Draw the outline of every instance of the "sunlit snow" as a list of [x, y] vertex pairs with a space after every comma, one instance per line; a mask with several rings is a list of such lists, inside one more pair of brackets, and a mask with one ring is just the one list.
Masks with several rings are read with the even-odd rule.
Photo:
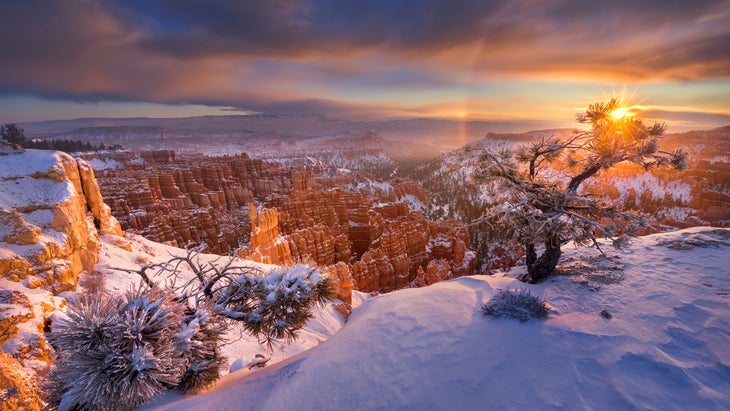
[[[141, 409], [172, 410], [213, 410], [235, 408], [241, 410], [380, 410], [599, 409], [730, 410], [730, 304], [730, 272], [726, 261], [730, 251], [730, 229], [696, 228], [638, 238], [623, 251], [608, 250], [605, 257], [593, 250], [566, 247], [560, 274], [539, 285], [526, 285], [512, 278], [524, 267], [506, 275], [465, 277], [417, 289], [406, 289], [371, 298], [355, 309], [346, 325], [323, 344], [301, 354], [256, 371], [242, 370], [227, 376], [210, 392], [196, 396], [165, 395]], [[548, 320], [519, 321], [484, 317], [479, 308], [501, 289], [524, 287], [547, 300], [552, 309]]]

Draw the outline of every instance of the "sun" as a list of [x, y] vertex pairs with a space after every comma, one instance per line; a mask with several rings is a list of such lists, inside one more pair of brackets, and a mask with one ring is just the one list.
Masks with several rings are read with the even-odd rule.
[[619, 107], [611, 112], [609, 115], [615, 120], [620, 120], [624, 118], [633, 116], [633, 113], [630, 112], [631, 108], [629, 107]]

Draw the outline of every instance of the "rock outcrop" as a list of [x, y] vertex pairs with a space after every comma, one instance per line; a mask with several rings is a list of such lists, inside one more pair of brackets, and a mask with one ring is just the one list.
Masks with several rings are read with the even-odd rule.
[[145, 162], [127, 161], [121, 167], [101, 170], [97, 175], [103, 196], [124, 230], [140, 234], [153, 241], [184, 247], [206, 244], [208, 253], [229, 254], [248, 241], [250, 229], [247, 205], [277, 192], [303, 190], [307, 183], [307, 174], [299, 170], [286, 169], [279, 164], [250, 158], [246, 154], [220, 157], [178, 156], [172, 153], [165, 152], [161, 154], [148, 153], [142, 156]]
[[42, 405], [38, 395], [37, 376], [44, 374], [51, 359], [52, 349], [43, 337], [43, 327], [49, 314], [65, 305], [66, 301], [53, 295], [75, 288], [79, 273], [91, 270], [98, 259], [99, 235], [119, 236], [117, 240], [122, 246], [125, 241], [119, 224], [103, 201], [92, 169], [87, 163], [60, 152], [0, 150], [0, 345], [2, 349], [0, 353], [0, 394], [3, 398], [2, 409], [40, 409]]
[[276, 209], [264, 209], [259, 212], [253, 204], [249, 204], [250, 219], [252, 228], [250, 242], [248, 246], [238, 251], [238, 256], [242, 258], [269, 264], [288, 265], [293, 263], [288, 241], [284, 239], [280, 238], [280, 232], [278, 222], [278, 214]]
[[31, 288], [46, 288], [56, 293], [74, 288], [79, 271], [91, 269], [98, 260], [99, 234], [122, 235], [120, 225], [111, 215], [109, 207], [104, 204], [92, 169], [82, 160], [78, 161], [64, 153], [30, 150], [26, 152], [18, 151], [3, 151], [0, 160], [3, 167], [0, 176], [0, 266], [3, 277], [13, 281], [22, 281], [25, 286]]

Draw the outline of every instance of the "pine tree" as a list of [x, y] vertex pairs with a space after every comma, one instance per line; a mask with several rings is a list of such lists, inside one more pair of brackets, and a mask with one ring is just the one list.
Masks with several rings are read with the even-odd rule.
[[19, 146], [25, 141], [24, 129], [16, 124], [12, 123], [8, 123], [0, 127], [0, 138], [5, 141], [12, 145]]
[[[687, 154], [681, 149], [671, 153], [658, 150], [658, 140], [667, 128], [665, 124], [644, 125], [641, 120], [630, 115], [617, 99], [601, 102], [589, 105], [586, 111], [577, 116], [578, 122], [590, 125], [590, 129], [575, 132], [566, 141], [553, 137], [537, 139], [514, 150], [499, 153], [487, 152], [482, 155], [480, 177], [483, 181], [494, 180], [506, 194], [501, 205], [487, 211], [479, 221], [489, 223], [495, 231], [517, 239], [525, 248], [528, 273], [522, 280], [532, 283], [538, 282], [552, 274], [561, 256], [561, 246], [571, 240], [580, 245], [598, 245], [596, 239], [600, 235], [614, 239], [617, 246], [642, 222], [638, 215], [625, 212], [593, 195], [579, 191], [583, 182], [623, 161], [639, 164], [648, 169], [655, 167], [671, 167], [681, 170], [687, 167]], [[561, 158], [565, 160], [568, 179], [552, 178], [547, 172], [547, 165]], [[542, 255], [537, 253], [542, 245]]]
[[[131, 409], [165, 389], [175, 388], [187, 392], [197, 392], [218, 380], [226, 361], [220, 349], [230, 322], [240, 322], [246, 330], [269, 344], [278, 339], [292, 339], [311, 317], [314, 306], [335, 297], [331, 281], [315, 269], [302, 265], [280, 269], [264, 274], [253, 268], [235, 265], [232, 257], [225, 264], [201, 263], [195, 250], [190, 250], [186, 256], [175, 257], [164, 263], [146, 265], [136, 272], [144, 282], [139, 288], [122, 295], [94, 293], [70, 302], [67, 317], [54, 322], [49, 338], [59, 356], [45, 383], [50, 409], [109, 410]], [[180, 272], [186, 265], [195, 278], [178, 283]], [[172, 288], [164, 288], [160, 283], [168, 284]]]
[[220, 349], [223, 337], [228, 327], [221, 316], [216, 313], [206, 303], [194, 308], [187, 307], [183, 328], [175, 335], [177, 349], [181, 352], [186, 360], [185, 369], [178, 384], [177, 388], [185, 392], [198, 392], [216, 382], [220, 377], [220, 370], [226, 363], [226, 359], [222, 354]]

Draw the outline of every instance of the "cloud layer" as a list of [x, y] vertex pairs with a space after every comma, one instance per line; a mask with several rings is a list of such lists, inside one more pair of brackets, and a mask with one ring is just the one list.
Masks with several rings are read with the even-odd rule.
[[275, 0], [258, 2], [220, 1], [10, 0], [2, 3], [3, 23], [0, 27], [0, 95], [26, 95], [75, 101], [133, 101], [237, 107], [245, 110], [275, 112], [314, 112], [373, 115], [388, 113], [428, 114], [428, 107], [448, 105], [461, 99], [496, 99], [505, 97], [489, 91], [491, 86], [506, 81], [603, 83], [617, 81], [637, 83], [722, 81], [721, 99], [728, 97], [730, 72], [730, 2], [714, 0], [679, 2], [652, 0], [586, 2], [581, 0], [533, 1], [494, 1], [398, 0], [354, 2], [340, 1]]

